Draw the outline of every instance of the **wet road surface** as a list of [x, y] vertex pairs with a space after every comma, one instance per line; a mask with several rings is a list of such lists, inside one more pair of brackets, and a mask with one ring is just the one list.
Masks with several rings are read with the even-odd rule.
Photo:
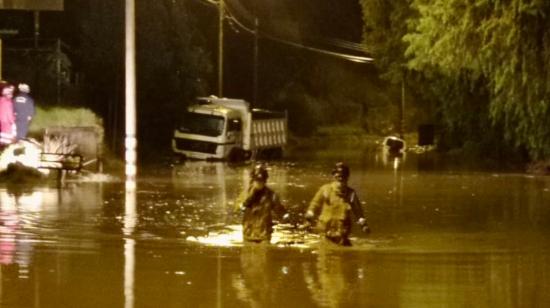
[[[67, 184], [63, 189], [48, 187], [0, 187], [0, 307], [466, 307], [542, 307], [550, 305], [550, 241], [547, 236], [550, 226], [550, 179], [514, 173], [451, 171], [409, 158], [410, 164], [394, 168], [394, 161], [352, 159], [350, 184], [361, 198], [373, 234], [366, 236], [354, 228], [351, 247], [342, 248], [328, 245], [312, 234], [297, 225], [283, 224], [277, 226], [271, 245], [242, 245], [238, 214], [233, 213], [234, 200], [247, 181], [250, 165], [197, 162], [149, 167], [142, 171], [135, 195], [126, 194], [123, 182], [114, 177], [104, 176]], [[311, 159], [275, 162], [269, 164], [270, 174], [268, 185], [280, 194], [284, 204], [295, 214], [302, 213], [319, 186], [330, 180], [329, 173], [335, 157], [320, 155]]]

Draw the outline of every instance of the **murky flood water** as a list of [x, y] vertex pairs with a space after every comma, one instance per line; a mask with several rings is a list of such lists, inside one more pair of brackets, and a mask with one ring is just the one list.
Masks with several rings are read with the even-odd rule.
[[[455, 172], [409, 157], [406, 165], [397, 166], [393, 161], [359, 158], [349, 161], [352, 168], [350, 184], [360, 195], [373, 233], [367, 237], [354, 229], [351, 247], [341, 248], [324, 244], [318, 237], [293, 224], [279, 225], [270, 246], [242, 245], [240, 238], [239, 215], [233, 214], [234, 200], [248, 179], [249, 165], [197, 162], [143, 169], [135, 195], [125, 193], [124, 183], [115, 179], [69, 183], [62, 189], [43, 187], [29, 189], [1, 186], [0, 191], [0, 307], [369, 307], [550, 307], [550, 219], [550, 178], [510, 173], [472, 172]], [[335, 157], [320, 154], [307, 159], [271, 163], [269, 184], [295, 214], [302, 212], [320, 185], [330, 180], [329, 173]]]

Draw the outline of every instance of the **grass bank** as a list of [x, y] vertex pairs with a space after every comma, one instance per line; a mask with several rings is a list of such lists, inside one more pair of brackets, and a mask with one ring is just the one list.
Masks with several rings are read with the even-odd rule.
[[29, 128], [29, 136], [41, 141], [47, 127], [85, 127], [89, 126], [94, 127], [100, 131], [103, 136], [103, 123], [102, 119], [89, 109], [83, 108], [59, 107], [37, 107], [35, 116], [33, 119]]

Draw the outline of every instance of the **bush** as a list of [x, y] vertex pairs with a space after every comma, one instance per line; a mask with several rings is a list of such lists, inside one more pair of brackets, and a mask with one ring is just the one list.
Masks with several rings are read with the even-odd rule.
[[37, 107], [35, 116], [32, 121], [29, 130], [29, 135], [38, 139], [41, 139], [46, 128], [55, 126], [60, 127], [75, 127], [92, 126], [98, 128], [103, 132], [103, 126], [102, 119], [89, 109], [81, 108], [57, 107], [45, 108]]

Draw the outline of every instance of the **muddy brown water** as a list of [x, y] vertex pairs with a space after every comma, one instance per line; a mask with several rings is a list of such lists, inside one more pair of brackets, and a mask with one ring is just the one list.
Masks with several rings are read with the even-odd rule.
[[[327, 245], [315, 235], [291, 224], [279, 225], [270, 245], [243, 245], [240, 239], [239, 216], [232, 213], [233, 201], [247, 180], [250, 165], [197, 162], [142, 167], [135, 194], [125, 192], [125, 184], [114, 176], [93, 176], [84, 181], [70, 182], [62, 189], [51, 187], [16, 188], [0, 186], [0, 307], [466, 307], [546, 307], [550, 306], [550, 190], [550, 178], [510, 172], [458, 171], [410, 156], [400, 163], [377, 156], [360, 157], [349, 160], [352, 170], [350, 184], [360, 195], [373, 233], [367, 236], [354, 229], [351, 247], [343, 248]], [[304, 158], [270, 163], [270, 185], [294, 213], [301, 213], [320, 185], [328, 181], [331, 164], [341, 155], [321, 153]]]

